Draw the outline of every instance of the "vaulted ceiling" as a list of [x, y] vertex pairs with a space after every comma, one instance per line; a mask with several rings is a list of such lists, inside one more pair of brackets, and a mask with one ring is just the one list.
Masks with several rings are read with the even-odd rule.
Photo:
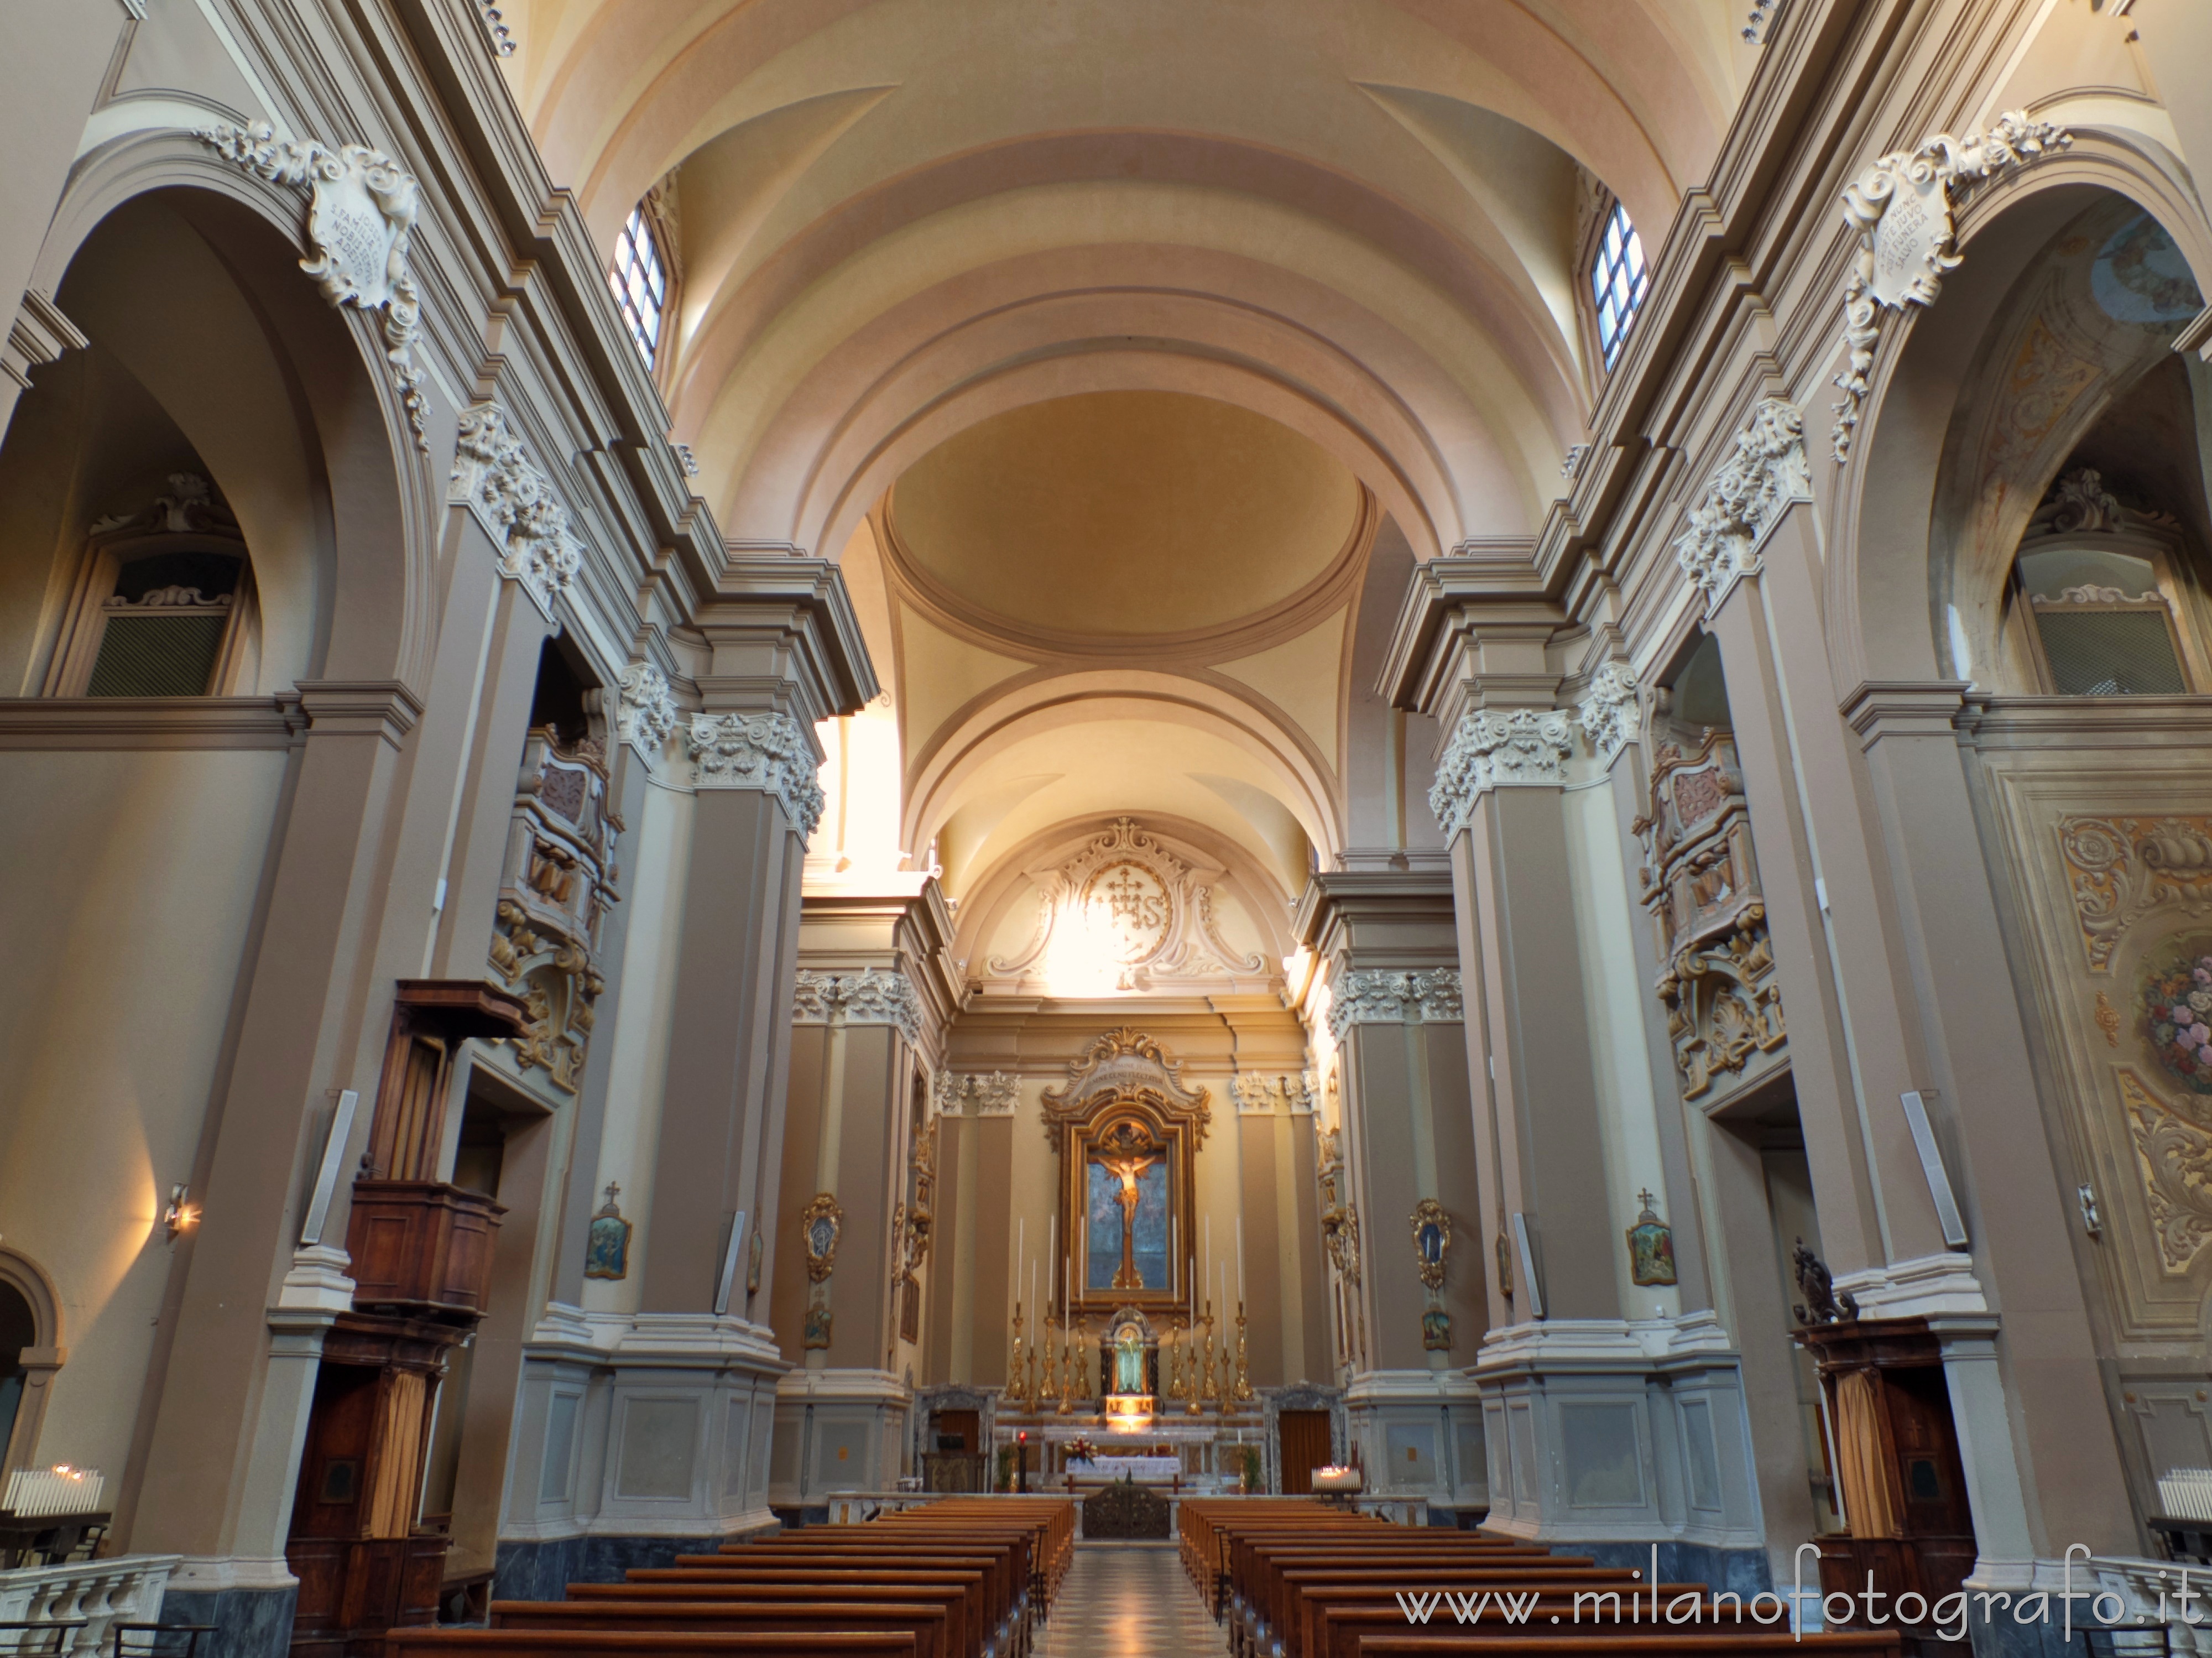
[[[1427, 559], [1471, 538], [1530, 533], [1541, 520], [1596, 388], [1573, 301], [1578, 214], [1598, 185], [1617, 194], [1656, 251], [1685, 188], [1706, 174], [1753, 60], [1732, 0], [511, 0], [509, 80], [556, 181], [574, 188], [604, 249], [646, 191], [662, 180], [681, 255], [680, 288], [661, 374], [672, 421], [726, 535], [844, 558], [898, 708], [908, 847], [941, 835], [973, 847], [1109, 805], [1197, 814], [1292, 882], [1298, 835], [1326, 858], [1348, 839], [1342, 780], [1363, 562], [1382, 543]], [[1095, 724], [1083, 786], [1067, 782], [1068, 722]]]

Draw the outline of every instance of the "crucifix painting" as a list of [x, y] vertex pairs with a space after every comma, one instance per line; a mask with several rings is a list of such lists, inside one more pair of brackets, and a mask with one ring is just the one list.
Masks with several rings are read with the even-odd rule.
[[1087, 1149], [1085, 1218], [1085, 1284], [1089, 1291], [1128, 1291], [1166, 1288], [1168, 1282], [1167, 1222], [1169, 1194], [1165, 1151], [1137, 1124], [1125, 1121]]

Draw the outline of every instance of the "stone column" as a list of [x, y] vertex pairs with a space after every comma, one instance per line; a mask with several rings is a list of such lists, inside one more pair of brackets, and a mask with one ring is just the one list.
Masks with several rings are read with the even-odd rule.
[[[2067, 1542], [2123, 1552], [2135, 1544], [2085, 1304], [2065, 1242], [2067, 1222], [2049, 1146], [2021, 1114], [2035, 1088], [2027, 1036], [2007, 975], [1993, 970], [2007, 956], [1953, 726], [1960, 685], [1838, 687], [1830, 673], [1820, 588], [1824, 575], [1798, 410], [1773, 398], [1755, 407], [1675, 546], [1686, 576], [1702, 590], [1722, 652], [1783, 987], [1800, 1109], [1829, 1264], [1867, 1316], [1928, 1316], [1942, 1339], [1982, 1558], [1974, 1581], [2016, 1587]], [[1912, 1090], [1927, 1104], [1963, 1217], [1942, 1217], [1899, 1096]], [[2001, 1374], [2010, 1433], [1992, 1436], [1985, 1412]], [[1976, 1191], [1977, 1169], [2005, 1171], [1996, 1190]], [[2021, 1327], [2008, 1328], [2002, 1289], [2014, 1290]]]
[[[919, 1343], [902, 1338], [900, 1318], [909, 1263], [918, 1274], [934, 1217], [935, 1192], [913, 1172], [918, 1115], [927, 1115], [927, 1056], [940, 1051], [942, 1030], [960, 993], [945, 964], [951, 917], [933, 878], [915, 872], [848, 886], [828, 872], [805, 894], [781, 1206], [790, 1240], [774, 1282], [773, 1322], [787, 1358], [803, 1354], [803, 1365], [777, 1384], [777, 1435], [785, 1443], [769, 1494], [776, 1508], [807, 1513], [831, 1490], [889, 1490], [907, 1467], [908, 1428]], [[805, 1236], [820, 1216], [835, 1224], [833, 1254], [819, 1259]]]
[[[1619, 760], [1622, 708], [1594, 708], [1583, 727], [1561, 707], [1562, 653], [1589, 640], [1549, 608], [1503, 586], [1480, 562], [1443, 559], [1422, 567], [1391, 653], [1399, 698], [1437, 717], [1449, 735], [1429, 799], [1449, 843], [1487, 1266], [1499, 1291], [1470, 1376], [1482, 1385], [1492, 1527], [1638, 1564], [1660, 1546], [1662, 1569], [1732, 1588], [1766, 1579], [1737, 1353], [1710, 1309], [1674, 1310], [1666, 1291], [1631, 1291], [1625, 1222], [1612, 1216], [1630, 1169], [1668, 1183], [1649, 1035], [1619, 1025], [1661, 1012], [1636, 975], [1623, 854], [1606, 844], [1620, 830], [1619, 796], [1591, 810], [1568, 792], [1618, 786], [1589, 767]], [[1693, 1206], [1660, 1194], [1678, 1219]]]
[[[1468, 1093], [1462, 1008], [1448, 874], [1433, 870], [1317, 873], [1298, 907], [1298, 939], [1321, 960], [1329, 988], [1322, 1095], [1324, 1180], [1322, 1223], [1339, 1292], [1355, 1321], [1345, 1388], [1351, 1427], [1372, 1492], [1425, 1497], [1435, 1509], [1485, 1506], [1487, 1497], [1480, 1403], [1462, 1365], [1491, 1321], [1477, 1190], [1476, 1116]], [[1425, 1264], [1417, 1227], [1435, 1220], [1442, 1259]]]
[[[236, 1058], [220, 1108], [187, 1277], [178, 1306], [130, 1533], [120, 1543], [131, 1552], [187, 1555], [167, 1590], [173, 1604], [222, 1627], [227, 1651], [280, 1654], [289, 1640], [294, 1582], [283, 1559], [296, 1473], [324, 1329], [351, 1301], [343, 1251], [328, 1247], [296, 1256], [301, 1196], [320, 1151], [324, 1121], [313, 1108], [334, 1080], [373, 1099], [391, 990], [370, 981], [367, 935], [377, 921], [409, 739], [421, 711], [414, 695], [400, 685], [308, 683], [300, 689], [308, 722], [280, 833], [265, 929], [253, 959]], [[343, 1238], [343, 1222], [334, 1218], [325, 1236]]]
[[841, 576], [828, 562], [780, 557], [732, 558], [718, 594], [696, 622], [711, 653], [696, 682], [703, 706], [682, 728], [694, 801], [654, 1171], [651, 1229], [636, 1314], [616, 1348], [606, 1430], [606, 1492], [594, 1529], [714, 1533], [764, 1522], [766, 1433], [757, 1422], [785, 1366], [766, 1320], [779, 1243], [797, 1246], [789, 1218], [778, 1218], [804, 848], [821, 811], [816, 722], [861, 707], [877, 690]]

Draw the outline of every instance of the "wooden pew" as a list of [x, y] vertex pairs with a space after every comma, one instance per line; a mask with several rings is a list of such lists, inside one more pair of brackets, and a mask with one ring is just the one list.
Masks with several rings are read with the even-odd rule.
[[794, 1601], [811, 1603], [829, 1600], [863, 1606], [887, 1604], [915, 1604], [941, 1608], [946, 1617], [946, 1648], [965, 1658], [983, 1658], [986, 1623], [977, 1574], [900, 1574], [896, 1582], [884, 1582], [878, 1574], [866, 1582], [728, 1583], [574, 1583], [567, 1586], [567, 1605], [691, 1606], [732, 1601], [754, 1606]]
[[570, 1586], [572, 1599], [623, 1599], [632, 1591], [647, 1592], [651, 1597], [693, 1600], [746, 1598], [785, 1588], [803, 1589], [822, 1599], [842, 1599], [866, 1588], [878, 1586], [921, 1596], [933, 1591], [956, 1591], [963, 1597], [968, 1643], [975, 1654], [1002, 1658], [1020, 1650], [1018, 1614], [1010, 1604], [994, 1595], [989, 1575], [980, 1569], [923, 1569], [865, 1562], [836, 1566], [769, 1565], [765, 1566], [632, 1569], [622, 1584]]
[[532, 1631], [578, 1631], [604, 1633], [730, 1632], [909, 1633], [914, 1637], [914, 1658], [952, 1658], [944, 1606], [912, 1602], [863, 1602], [840, 1597], [812, 1600], [731, 1599], [702, 1601], [587, 1600], [582, 1601], [494, 1601], [489, 1608], [492, 1629]]
[[1783, 1658], [1783, 1655], [1803, 1655], [1807, 1658], [1899, 1658], [1901, 1641], [1897, 1632], [1834, 1632], [1800, 1636], [1769, 1631], [1753, 1635], [1716, 1637], [1710, 1629], [1696, 1634], [1625, 1631], [1619, 1638], [1578, 1636], [1516, 1636], [1506, 1638], [1460, 1633], [1419, 1636], [1364, 1637], [1359, 1647], [1360, 1658]]
[[914, 1658], [915, 1642], [911, 1633], [682, 1633], [642, 1634], [633, 1631], [523, 1631], [394, 1627], [386, 1635], [386, 1658]]

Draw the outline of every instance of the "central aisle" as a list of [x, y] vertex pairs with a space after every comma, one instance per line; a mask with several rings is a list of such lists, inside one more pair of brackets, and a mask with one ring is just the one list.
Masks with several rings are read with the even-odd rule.
[[1079, 1543], [1036, 1650], [1040, 1658], [1164, 1658], [1227, 1653], [1226, 1639], [1182, 1569], [1176, 1548], [1170, 1544], [1099, 1543]]

